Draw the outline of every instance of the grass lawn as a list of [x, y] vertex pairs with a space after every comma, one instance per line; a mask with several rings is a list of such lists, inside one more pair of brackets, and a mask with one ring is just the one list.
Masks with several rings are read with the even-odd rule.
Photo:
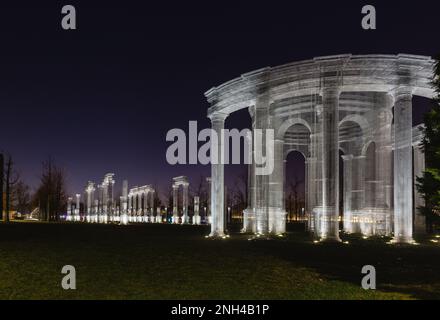
[[[148, 224], [123, 226], [114, 225], [23, 223], [18, 223], [0, 224], [0, 299], [7, 299], [413, 299], [440, 298], [440, 244], [427, 242], [418, 246], [401, 246], [387, 245], [384, 239], [364, 240], [352, 237], [349, 244], [313, 244], [307, 234], [294, 228], [283, 239], [248, 241], [248, 237], [234, 232], [229, 240], [211, 240], [203, 238], [208, 232], [208, 227]], [[77, 290], [62, 290], [61, 285], [61, 267], [68, 264], [75, 266], [77, 274]], [[366, 264], [375, 266], [377, 274], [377, 290], [364, 291], [360, 286], [362, 276], [361, 269]]]

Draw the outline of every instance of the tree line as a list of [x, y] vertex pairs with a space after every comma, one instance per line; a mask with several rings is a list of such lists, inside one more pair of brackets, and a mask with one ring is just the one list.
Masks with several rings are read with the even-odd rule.
[[432, 82], [436, 95], [434, 99], [432, 108], [424, 117], [424, 138], [422, 142], [422, 148], [425, 155], [425, 170], [422, 176], [417, 178], [417, 188], [424, 200], [425, 204], [417, 209], [425, 216], [427, 232], [431, 234], [434, 230], [434, 226], [440, 222], [440, 54], [436, 60]]
[[34, 193], [31, 188], [23, 181], [19, 172], [15, 167], [15, 164], [11, 155], [6, 155], [0, 152], [0, 221], [9, 222], [12, 213], [24, 215], [29, 214], [36, 208], [37, 218], [44, 221], [58, 221], [62, 213], [65, 212], [67, 199], [65, 171], [61, 167], [57, 166], [52, 158], [50, 158], [42, 163], [42, 169], [39, 186]]

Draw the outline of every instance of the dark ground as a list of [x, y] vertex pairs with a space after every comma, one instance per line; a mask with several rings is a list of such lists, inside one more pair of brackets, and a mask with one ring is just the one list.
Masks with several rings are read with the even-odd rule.
[[[0, 299], [7, 299], [415, 299], [440, 299], [440, 245], [424, 238], [421, 245], [398, 246], [386, 244], [387, 239], [382, 238], [365, 240], [355, 237], [344, 237], [350, 244], [314, 244], [299, 224], [291, 227], [286, 237], [266, 241], [262, 240], [248, 241], [248, 236], [232, 233], [231, 238], [223, 240], [211, 240], [203, 238], [208, 232], [207, 226], [151, 225], [132, 225], [128, 226], [18, 222], [9, 224], [0, 224]], [[377, 273], [377, 291], [366, 291], [361, 288], [361, 268], [365, 265], [374, 265]], [[77, 290], [64, 291], [61, 287], [61, 268], [67, 264], [75, 266], [77, 274]]]

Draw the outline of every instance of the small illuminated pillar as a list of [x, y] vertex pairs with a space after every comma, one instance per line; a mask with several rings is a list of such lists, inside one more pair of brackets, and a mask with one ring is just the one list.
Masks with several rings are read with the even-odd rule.
[[72, 221], [72, 199], [73, 201], [72, 197], [68, 197], [67, 206], [66, 222], [67, 221]]
[[192, 221], [193, 226], [194, 225], [199, 225], [200, 223], [199, 206], [199, 196], [195, 196], [194, 199], [194, 213]]
[[128, 195], [128, 207], [127, 214], [129, 223], [130, 222], [132, 221], [132, 209], [133, 211], [132, 204], [132, 194], [131, 191]]
[[150, 214], [148, 206], [148, 202], [149, 190], [148, 188], [144, 188], [142, 193], [143, 197], [143, 213], [142, 222], [149, 222], [149, 218]]
[[121, 211], [120, 220], [120, 224], [123, 225], [127, 225], [128, 223], [128, 182], [129, 181], [125, 180], [123, 182], [122, 192], [122, 196], [120, 198], [120, 204], [122, 209]]
[[150, 203], [149, 218], [149, 222], [151, 223], [155, 222], [154, 211], [154, 206], [155, 190], [150, 188]]
[[98, 220], [99, 204], [99, 201], [100, 200], [96, 199], [94, 201], [94, 206], [93, 213], [92, 222], [96, 223], [100, 222]]
[[162, 223], [162, 220], [161, 211], [160, 207], [157, 207], [156, 210], [156, 223]]
[[92, 206], [94, 202], [94, 191], [95, 193], [94, 183], [90, 181], [89, 181], [86, 188], [86, 197], [87, 195], [86, 204], [86, 221], [88, 222], [92, 222], [93, 209]]
[[137, 197], [137, 216], [136, 221], [138, 222], [142, 222], [143, 211], [142, 206], [142, 202], [141, 204], [142, 198], [142, 192], [140, 191], [138, 191], [136, 195]]
[[182, 186], [183, 189], [182, 194], [183, 194], [182, 199], [183, 215], [182, 220], [182, 224], [187, 224], [189, 223], [188, 208], [188, 190], [189, 184], [185, 183]]
[[103, 216], [103, 189], [102, 185], [99, 185], [97, 186], [98, 190], [98, 202], [97, 209], [98, 207], [97, 214], [97, 221], [98, 223], [102, 223], [103, 221], [102, 214]]
[[173, 224], [177, 224], [179, 220], [178, 211], [178, 187], [177, 185], [173, 185], [172, 187], [173, 191], [173, 215], [172, 222]]
[[80, 221], [80, 199], [81, 195], [80, 194], [76, 194], [76, 204], [74, 220], [76, 221]]

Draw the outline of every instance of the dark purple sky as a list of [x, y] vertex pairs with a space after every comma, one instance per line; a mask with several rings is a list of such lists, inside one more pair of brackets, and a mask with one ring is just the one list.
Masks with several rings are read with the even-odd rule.
[[[210, 126], [206, 116], [207, 104], [203, 94], [208, 89], [254, 69], [328, 54], [405, 53], [432, 55], [440, 52], [438, 1], [417, 1], [408, 6], [401, 1], [297, 1], [231, 2], [206, 0], [202, 2], [180, 1], [152, 4], [148, 1], [59, 1], [55, 3], [0, 5], [0, 109], [0, 149], [12, 155], [24, 180], [32, 186], [37, 185], [42, 161], [50, 155], [68, 172], [68, 186], [71, 193], [81, 191], [88, 179], [100, 182], [105, 173], [114, 171], [119, 186], [122, 179], [128, 179], [131, 186], [150, 183], [167, 186], [173, 176], [188, 175], [194, 184], [201, 175], [209, 175], [210, 168], [201, 166], [171, 166], [166, 163], [166, 132], [173, 128], [187, 129], [189, 120], [198, 120], [200, 128]], [[66, 4], [76, 5], [79, 30], [65, 31], [60, 28], [61, 7]], [[377, 11], [377, 31], [365, 31], [360, 27], [361, 7], [365, 4], [375, 4]], [[241, 111], [227, 119], [227, 127], [244, 128], [251, 124], [246, 111]], [[243, 170], [242, 166], [226, 167], [227, 183], [233, 184], [237, 172]], [[301, 161], [291, 160], [288, 166], [301, 167]]]

